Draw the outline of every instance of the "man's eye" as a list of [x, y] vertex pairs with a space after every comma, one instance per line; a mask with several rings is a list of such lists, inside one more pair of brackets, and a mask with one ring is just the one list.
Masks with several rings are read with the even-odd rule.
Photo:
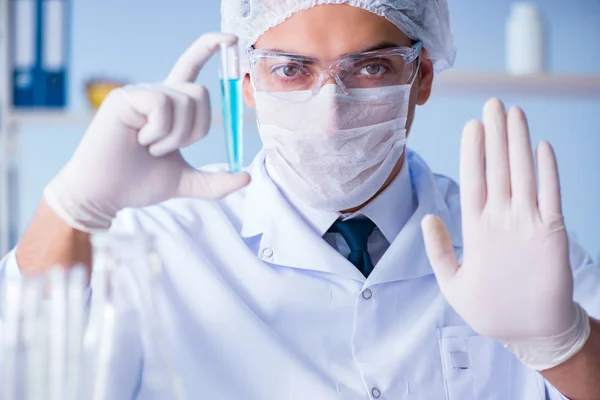
[[279, 76], [285, 78], [290, 78], [294, 77], [298, 75], [302, 72], [301, 68], [297, 65], [285, 65], [274, 68], [273, 71], [275, 73]]
[[360, 71], [361, 74], [372, 76], [379, 76], [384, 74], [389, 71], [388, 70], [384, 65], [380, 64], [371, 64], [364, 66]]

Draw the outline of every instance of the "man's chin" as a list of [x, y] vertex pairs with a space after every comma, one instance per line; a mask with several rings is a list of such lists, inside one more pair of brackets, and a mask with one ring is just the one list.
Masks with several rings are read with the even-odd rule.
[[338, 211], [342, 214], [350, 214], [358, 211], [367, 205], [372, 201], [389, 186], [392, 181], [397, 177], [401, 170], [405, 160], [406, 156], [406, 149], [394, 167], [392, 171], [384, 183], [378, 191], [369, 199], [365, 202], [355, 207], [346, 210]]

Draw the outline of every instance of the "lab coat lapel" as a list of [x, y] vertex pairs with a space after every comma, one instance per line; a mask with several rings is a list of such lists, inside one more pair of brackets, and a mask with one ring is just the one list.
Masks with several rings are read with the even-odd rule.
[[268, 263], [286, 267], [331, 273], [364, 282], [365, 278], [351, 263], [334, 249], [295, 211], [268, 176], [264, 166], [264, 155], [260, 154], [255, 160], [252, 170], [252, 182], [249, 188], [245, 202], [244, 218], [242, 230], [242, 236], [247, 237], [261, 235], [260, 248], [257, 257]]

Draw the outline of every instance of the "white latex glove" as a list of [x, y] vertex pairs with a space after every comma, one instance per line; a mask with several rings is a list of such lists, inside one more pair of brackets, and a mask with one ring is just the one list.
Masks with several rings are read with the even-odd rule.
[[465, 128], [462, 141], [460, 172], [464, 253], [462, 266], [456, 259], [449, 235], [441, 220], [427, 215], [422, 224], [427, 253], [444, 296], [460, 316], [476, 331], [501, 342], [531, 368], [538, 370], [549, 369], [566, 361], [581, 349], [589, 336], [589, 318], [583, 309], [573, 301], [573, 278], [569, 260], [568, 240], [562, 216], [558, 171], [553, 150], [547, 142], [541, 143], [537, 149], [538, 185], [536, 189], [536, 177], [527, 122], [523, 112], [517, 108], [511, 108], [506, 116], [503, 104], [497, 100], [491, 100], [485, 105], [483, 126], [479, 121], [471, 121]]
[[205, 136], [210, 126], [210, 110], [209, 97], [206, 88], [194, 83], [201, 68], [223, 42], [234, 43], [238, 40], [235, 36], [214, 33], [202, 36], [180, 57], [167, 79], [161, 84], [151, 85], [147, 84], [130, 86], [112, 91], [102, 105], [89, 127], [73, 157], [45, 189], [45, 200], [62, 219], [74, 228], [84, 231], [108, 228], [119, 210], [124, 208], [148, 206], [177, 197], [193, 197], [205, 199], [214, 199], [222, 197], [248, 184], [249, 174], [209, 173], [197, 171], [185, 162], [179, 149], [195, 142]]

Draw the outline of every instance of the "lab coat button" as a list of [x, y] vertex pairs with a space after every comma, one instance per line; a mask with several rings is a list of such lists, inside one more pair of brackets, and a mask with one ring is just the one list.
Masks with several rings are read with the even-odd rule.
[[265, 258], [269, 258], [273, 256], [273, 252], [272, 248], [268, 247], [262, 250], [262, 256]]
[[372, 293], [369, 289], [365, 289], [362, 293], [362, 297], [367, 300], [371, 298], [372, 297]]
[[377, 387], [373, 387], [371, 391], [373, 398], [377, 399], [381, 397], [381, 393], [379, 389]]

